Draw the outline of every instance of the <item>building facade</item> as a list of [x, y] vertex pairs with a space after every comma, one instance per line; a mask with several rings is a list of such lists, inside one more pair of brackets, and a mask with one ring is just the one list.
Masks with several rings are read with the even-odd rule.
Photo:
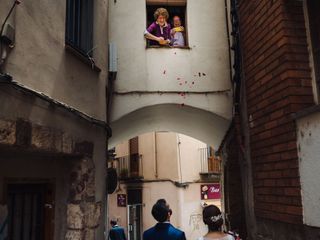
[[[182, 133], [218, 147], [226, 132], [232, 117], [232, 88], [230, 76], [230, 65], [226, 4], [225, 0], [202, 0], [200, 4], [198, 0], [123, 0], [119, 1], [109, 0], [109, 41], [117, 46], [118, 66], [118, 73], [113, 88], [112, 108], [110, 118], [110, 123], [114, 134], [110, 141], [113, 146], [122, 141], [147, 132], [160, 131], [170, 131]], [[154, 20], [153, 13], [159, 7], [165, 7], [169, 12], [168, 24], [172, 24], [172, 19], [176, 14], [180, 17], [185, 28], [186, 45], [182, 47], [161, 47], [149, 46], [143, 34], [147, 28]]]
[[0, 239], [37, 239], [41, 240], [66, 239], [103, 239], [104, 235], [105, 184], [106, 148], [107, 140], [110, 130], [106, 122], [106, 91], [108, 71], [107, 66], [107, 3], [103, 1], [58, 1], [2, 1], [0, 8], [1, 35], [0, 74]]
[[220, 175], [220, 160], [214, 157], [213, 150], [204, 143], [186, 135], [169, 132], [154, 132], [141, 135], [128, 141], [125, 141], [115, 147], [116, 156], [115, 160], [109, 162], [110, 167], [116, 168], [118, 172], [120, 180], [119, 186], [115, 192], [109, 196], [109, 203], [108, 214], [109, 218], [117, 220], [126, 230], [130, 240], [137, 240], [141, 238], [143, 232], [157, 223], [151, 214], [152, 205], [159, 199], [165, 198], [170, 205], [173, 212], [171, 220], [172, 224], [185, 232], [187, 239], [197, 239], [208, 231], [202, 221], [202, 210], [204, 205], [211, 204], [215, 204], [221, 208]]
[[[318, 70], [319, 18], [317, 13], [320, 7], [318, 1], [279, 1], [232, 1], [231, 13], [233, 26], [232, 33], [235, 64], [234, 74], [236, 113], [232, 125], [221, 148], [221, 152], [225, 163], [225, 176], [226, 206], [229, 202], [230, 208], [226, 210], [229, 215], [235, 217], [229, 221], [233, 228], [245, 229], [240, 220], [245, 218], [250, 239], [317, 239], [320, 233], [318, 204], [319, 196], [319, 178], [314, 174], [319, 170], [318, 151], [319, 147], [318, 134], [319, 111], [318, 104], [319, 85], [318, 80]], [[237, 191], [236, 180], [240, 180], [239, 187], [243, 193], [242, 198], [232, 193]]]

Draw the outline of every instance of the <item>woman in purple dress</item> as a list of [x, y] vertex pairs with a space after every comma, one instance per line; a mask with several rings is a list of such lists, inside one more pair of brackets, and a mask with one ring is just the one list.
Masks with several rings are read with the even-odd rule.
[[150, 45], [169, 45], [171, 41], [171, 28], [167, 21], [169, 17], [169, 15], [168, 11], [164, 8], [159, 8], [155, 11], [154, 16], [155, 22], [152, 23], [146, 30], [144, 35], [146, 39], [150, 40]]

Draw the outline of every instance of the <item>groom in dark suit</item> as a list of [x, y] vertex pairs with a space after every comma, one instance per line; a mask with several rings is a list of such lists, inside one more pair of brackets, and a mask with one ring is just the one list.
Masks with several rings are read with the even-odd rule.
[[170, 224], [170, 218], [172, 214], [172, 211], [167, 203], [165, 199], [159, 199], [154, 205], [152, 209], [152, 215], [158, 223], [153, 227], [145, 231], [143, 235], [143, 240], [186, 240], [185, 233], [176, 228]]

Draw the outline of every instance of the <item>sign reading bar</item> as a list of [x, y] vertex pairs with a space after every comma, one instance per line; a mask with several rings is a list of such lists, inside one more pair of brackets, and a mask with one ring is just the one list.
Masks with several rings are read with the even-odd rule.
[[118, 207], [126, 207], [127, 203], [127, 201], [126, 194], [117, 194], [117, 203]]
[[221, 198], [220, 185], [221, 184], [209, 184], [205, 185], [201, 185], [201, 200], [210, 200], [219, 199]]

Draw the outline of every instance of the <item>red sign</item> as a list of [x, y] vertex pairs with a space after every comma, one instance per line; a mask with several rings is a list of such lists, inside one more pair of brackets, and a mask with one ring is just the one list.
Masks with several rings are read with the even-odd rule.
[[206, 185], [201, 185], [201, 199], [204, 200], [210, 200], [219, 199], [221, 198], [220, 185], [221, 184], [208, 184]]
[[117, 203], [118, 207], [126, 207], [127, 203], [126, 194], [117, 194]]

